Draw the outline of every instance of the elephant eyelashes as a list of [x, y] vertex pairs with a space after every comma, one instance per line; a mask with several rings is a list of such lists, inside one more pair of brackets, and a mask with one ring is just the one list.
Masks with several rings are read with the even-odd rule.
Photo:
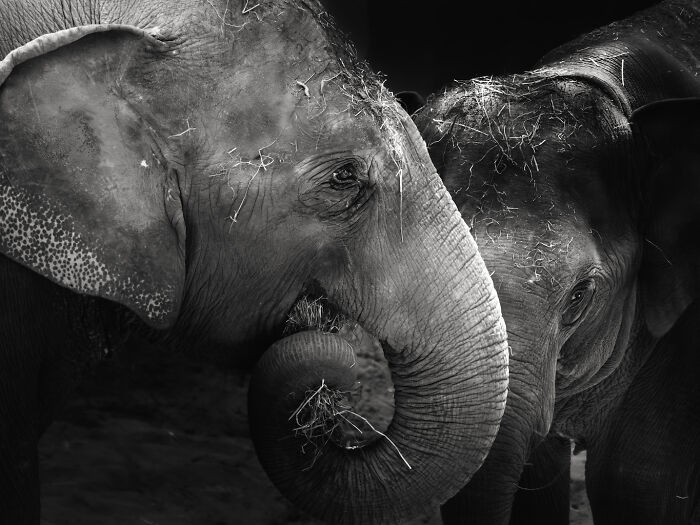
[[575, 286], [570, 295], [566, 309], [562, 316], [562, 325], [567, 326], [577, 322], [585, 311], [590, 302], [595, 290], [595, 282], [592, 280], [587, 280], [579, 283]]

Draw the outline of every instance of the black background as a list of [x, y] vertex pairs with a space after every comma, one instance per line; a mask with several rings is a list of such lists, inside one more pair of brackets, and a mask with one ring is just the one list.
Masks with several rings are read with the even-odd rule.
[[368, 59], [374, 68], [387, 76], [387, 85], [392, 91], [413, 90], [425, 95], [435, 92], [454, 79], [467, 79], [477, 76], [519, 72], [528, 69], [549, 50], [595, 28], [626, 17], [657, 2], [653, 0], [594, 0], [522, 2], [508, 1], [453, 2], [442, 0], [428, 0], [421, 2], [403, 2], [395, 0], [322, 0], [327, 9], [334, 15], [341, 28], [351, 36], [361, 55]]

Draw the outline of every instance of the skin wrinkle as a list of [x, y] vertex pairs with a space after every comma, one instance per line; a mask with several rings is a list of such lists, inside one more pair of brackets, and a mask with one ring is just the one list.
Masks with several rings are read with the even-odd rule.
[[[444, 291], [450, 289], [450, 282], [445, 282], [444, 287], [439, 289], [436, 295], [432, 295], [435, 297], [448, 297], [444, 293]], [[436, 329], [429, 330], [425, 329], [425, 333], [433, 333], [440, 334], [453, 333], [447, 330], [436, 327]], [[411, 305], [416, 304], [413, 299], [417, 294], [417, 289], [409, 297], [405, 304]], [[422, 271], [418, 269], [415, 269], [411, 271], [417, 273], [422, 273]], [[422, 329], [418, 328], [421, 331], [423, 331]]]
[[[452, 293], [455, 283], [448, 281], [442, 288], [438, 289], [434, 297], [438, 298], [441, 303], [448, 300]], [[427, 295], [423, 289], [417, 287], [411, 291], [405, 304], [421, 304], [419, 299]], [[440, 334], [439, 337], [444, 338], [445, 334], [458, 333], [454, 326], [447, 326], [441, 328], [439, 327], [429, 332], [430, 333]], [[461, 275], [464, 272], [468, 265], [469, 261], [465, 261], [461, 268], [459, 268], [457, 275]], [[486, 305], [485, 301], [482, 302], [474, 306], [473, 310], [478, 311], [481, 307]], [[440, 305], [431, 305], [430, 309], [434, 309]], [[448, 256], [446, 260], [452, 260], [452, 258]], [[454, 232], [454, 227], [450, 230]]]
[[617, 336], [614, 345], [614, 351], [595, 374], [589, 374], [592, 376], [587, 380], [587, 385], [596, 385], [610, 375], [619, 365], [624, 358], [628, 348], [629, 330], [629, 324], [628, 319], [623, 319], [620, 324]]

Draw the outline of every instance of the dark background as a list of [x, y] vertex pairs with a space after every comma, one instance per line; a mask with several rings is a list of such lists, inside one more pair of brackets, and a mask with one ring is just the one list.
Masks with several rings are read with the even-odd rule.
[[361, 54], [378, 70], [387, 75], [387, 86], [393, 91], [414, 90], [425, 96], [437, 91], [454, 79], [465, 80], [476, 76], [518, 72], [528, 69], [549, 50], [595, 28], [626, 17], [639, 10], [657, 3], [653, 0], [603, 0], [518, 2], [491, 0], [456, 2], [441, 0], [426, 0], [422, 2], [403, 2], [395, 0], [322, 0], [344, 31], [349, 33]]

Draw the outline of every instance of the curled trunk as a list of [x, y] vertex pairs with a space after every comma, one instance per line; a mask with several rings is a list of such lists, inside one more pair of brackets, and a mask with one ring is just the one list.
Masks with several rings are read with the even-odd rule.
[[[329, 522], [341, 524], [398, 523], [435, 508], [463, 487], [482, 463], [496, 435], [505, 404], [508, 363], [505, 333], [495, 293], [468, 231], [455, 209], [453, 215], [439, 219], [452, 227], [448, 236], [441, 239], [435, 250], [426, 250], [440, 223], [433, 214], [426, 216], [419, 231], [406, 232], [407, 254], [421, 246], [421, 260], [403, 258], [391, 267], [409, 292], [409, 299], [385, 298], [380, 294], [372, 299], [379, 314], [361, 313], [358, 320], [382, 341], [395, 388], [395, 414], [384, 439], [377, 439], [365, 447], [350, 450], [328, 439], [317, 455], [304, 436], [295, 435], [293, 414], [308, 395], [323, 384], [336, 391], [348, 390], [354, 381], [352, 349], [338, 336], [313, 332], [303, 332], [277, 342], [262, 359], [252, 380], [249, 415], [253, 437], [262, 464], [281, 492], [306, 511]], [[441, 200], [443, 190], [433, 188], [443, 214], [453, 203]], [[355, 302], [346, 297], [339, 305], [346, 313]], [[386, 284], [386, 289], [397, 290], [397, 282]]]

